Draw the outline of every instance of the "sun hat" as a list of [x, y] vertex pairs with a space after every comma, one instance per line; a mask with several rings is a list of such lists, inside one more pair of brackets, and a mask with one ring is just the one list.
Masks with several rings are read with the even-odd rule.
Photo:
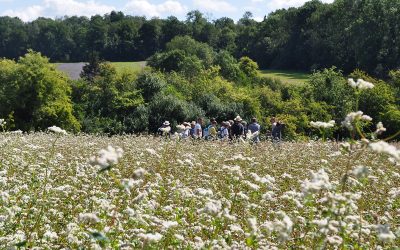
[[242, 121], [242, 118], [238, 115], [234, 120], [234, 121], [238, 121], [238, 122]]
[[169, 121], [165, 121], [163, 124], [163, 125], [168, 126], [170, 125]]

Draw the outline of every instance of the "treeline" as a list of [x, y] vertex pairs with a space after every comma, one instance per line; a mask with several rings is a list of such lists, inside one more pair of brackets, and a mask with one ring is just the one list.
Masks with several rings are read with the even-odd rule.
[[190, 11], [185, 21], [181, 21], [174, 17], [163, 19], [147, 19], [143, 17], [125, 15], [120, 12], [112, 12], [104, 16], [80, 17], [67, 17], [55, 20], [42, 18], [26, 23], [17, 18], [0, 17], [0, 57], [16, 59], [30, 49], [40, 52], [54, 62], [69, 62], [88, 61], [93, 54], [108, 61], [141, 61], [166, 48], [166, 44], [176, 36], [189, 36], [195, 40], [209, 45], [216, 51], [228, 51], [237, 59], [247, 56], [253, 59], [263, 68], [293, 69], [311, 71], [315, 69], [329, 68], [334, 65], [348, 73], [358, 68], [376, 76], [385, 77], [389, 71], [400, 67], [400, 1], [386, 0], [337, 0], [330, 4], [326, 4], [313, 0], [298, 8], [290, 8], [286, 10], [278, 10], [268, 15], [260, 22], [255, 21], [248, 12], [237, 22], [227, 17], [209, 21], [200, 11]]
[[286, 124], [284, 135], [288, 139], [298, 139], [319, 136], [321, 132], [310, 127], [310, 122], [335, 120], [337, 125], [329, 136], [336, 139], [351, 136], [340, 124], [349, 112], [359, 110], [372, 117], [373, 121], [363, 124], [365, 129], [373, 132], [377, 123], [381, 121], [387, 129], [383, 137], [400, 131], [400, 71], [391, 71], [387, 81], [375, 79], [358, 69], [349, 75], [356, 79], [361, 78], [374, 84], [374, 88], [356, 92], [347, 82], [347, 77], [334, 67], [315, 72], [306, 84], [296, 85], [289, 85], [258, 75], [258, 64], [248, 57], [242, 57], [238, 60], [226, 51], [215, 52], [208, 44], [198, 42], [188, 36], [176, 37], [166, 45], [165, 50], [156, 54], [149, 59], [149, 67], [139, 73], [118, 73], [111, 64], [94, 60], [85, 67], [81, 75], [82, 79], [74, 81], [70, 80], [45, 58], [38, 53], [31, 51], [17, 61], [0, 59], [0, 118], [6, 119], [6, 130], [39, 131], [55, 124], [69, 131], [107, 134], [138, 133], [155, 133], [160, 125], [166, 120], [172, 122], [172, 128], [185, 121], [192, 121], [198, 117], [215, 118], [220, 122], [232, 119], [238, 115], [248, 121], [253, 117], [257, 117], [263, 128], [262, 132], [269, 128], [269, 118], [275, 116]]

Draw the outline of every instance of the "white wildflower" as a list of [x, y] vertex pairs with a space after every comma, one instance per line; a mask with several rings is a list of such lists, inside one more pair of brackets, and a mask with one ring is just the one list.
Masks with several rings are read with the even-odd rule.
[[50, 240], [50, 241], [55, 240], [59, 239], [58, 238], [58, 236], [56, 232], [48, 231], [47, 230], [43, 236], [44, 238]]
[[195, 190], [195, 194], [196, 193], [202, 196], [212, 196], [213, 194], [212, 190], [200, 188], [199, 188]]
[[244, 232], [240, 225], [236, 224], [232, 224], [228, 227], [230, 227], [230, 230], [231, 232], [244, 233]]
[[399, 150], [394, 146], [389, 144], [389, 143], [382, 141], [377, 141], [379, 142], [370, 143], [369, 146], [373, 151], [380, 153], [384, 153], [389, 155], [395, 158], [396, 160], [400, 160], [400, 150]]
[[145, 234], [144, 233], [140, 233], [139, 235], [138, 233], [138, 237], [147, 242], [159, 242], [163, 237], [164, 236], [158, 233], [153, 234], [149, 233]]
[[338, 246], [342, 244], [343, 240], [340, 236], [334, 235], [336, 236], [328, 236], [326, 240], [327, 240], [327, 242], [333, 245], [334, 245]]
[[319, 121], [315, 122], [311, 121], [310, 123], [311, 127], [317, 128], [320, 129], [325, 129], [334, 127], [335, 123], [335, 122], [336, 121], [332, 120], [328, 122], [323, 122]]
[[59, 127], [55, 126], [51, 126], [53, 127], [48, 127], [48, 130], [55, 133], [60, 134], [67, 135], [67, 132]]
[[102, 170], [106, 169], [111, 166], [117, 164], [119, 159], [123, 156], [123, 150], [120, 148], [115, 148], [109, 145], [106, 149], [102, 149], [98, 152], [98, 156], [96, 157], [94, 156], [90, 158], [92, 165], [96, 165], [101, 167]]
[[79, 220], [80, 222], [89, 223], [96, 223], [100, 222], [100, 220], [97, 216], [96, 214], [90, 213], [82, 213], [80, 214], [79, 215]]
[[326, 173], [324, 169], [321, 169], [317, 172], [311, 172], [311, 180], [305, 179], [307, 180], [303, 181], [301, 185], [303, 193], [306, 194], [318, 191], [322, 189], [330, 189], [331, 187], [331, 183], [330, 183], [328, 174]]
[[369, 169], [367, 167], [363, 166], [359, 166], [355, 167], [352, 171], [352, 173], [358, 178], [363, 178], [367, 176], [368, 176], [369, 172]]
[[179, 225], [178, 222], [174, 221], [163, 221], [162, 223], [162, 227], [165, 229], [167, 229], [178, 226]]
[[183, 236], [179, 234], [174, 234], [174, 237], [179, 240], [182, 241], [184, 241], [184, 236]]
[[360, 119], [364, 121], [372, 121], [373, 120], [370, 116], [366, 115], [362, 115]]
[[353, 88], [357, 88], [361, 90], [364, 89], [372, 89], [374, 86], [375, 85], [362, 79], [358, 79], [356, 83], [353, 78], [349, 78], [348, 80], [348, 84]]
[[248, 221], [249, 227], [251, 230], [252, 234], [256, 234], [258, 230], [257, 221], [258, 220], [254, 217], [250, 218], [248, 218]]
[[140, 168], [136, 169], [133, 173], [133, 177], [136, 179], [139, 179], [143, 177], [146, 173], [147, 175], [147, 171], [146, 170], [142, 168]]
[[199, 210], [199, 212], [203, 212], [212, 215], [217, 215], [222, 210], [222, 206], [221, 201], [217, 200], [211, 200], [206, 203], [204, 208]]
[[378, 122], [377, 126], [376, 124], [376, 129], [375, 133], [379, 135], [380, 134], [386, 131], [386, 128], [384, 127], [382, 122]]
[[342, 121], [342, 126], [343, 126], [350, 130], [353, 130], [353, 123], [358, 120], [369, 121], [373, 120], [372, 119], [371, 117], [367, 115], [363, 115], [363, 113], [362, 111], [359, 111], [355, 112], [351, 112], [348, 114], [347, 115], [344, 121]]
[[396, 237], [390, 230], [388, 225], [377, 225], [378, 239], [381, 241], [386, 242], [394, 240]]

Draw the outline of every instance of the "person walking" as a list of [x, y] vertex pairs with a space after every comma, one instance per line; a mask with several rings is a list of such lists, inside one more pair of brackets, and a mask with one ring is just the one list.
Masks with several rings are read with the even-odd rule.
[[252, 118], [251, 123], [248, 127], [248, 131], [252, 132], [251, 133], [252, 138], [247, 138], [250, 139], [256, 143], [260, 142], [260, 136], [259, 138], [260, 128], [261, 128], [259, 124], [258, 125], [257, 120], [254, 116], [254, 118]]
[[276, 119], [275, 120], [275, 124], [272, 128], [272, 136], [273, 142], [279, 143], [281, 141], [282, 137], [282, 132], [284, 128], [285, 124], [282, 122]]
[[242, 120], [240, 116], [239, 115], [234, 119], [234, 123], [231, 128], [231, 135], [233, 140], [237, 140], [243, 137], [244, 133], [244, 128], [241, 122]]

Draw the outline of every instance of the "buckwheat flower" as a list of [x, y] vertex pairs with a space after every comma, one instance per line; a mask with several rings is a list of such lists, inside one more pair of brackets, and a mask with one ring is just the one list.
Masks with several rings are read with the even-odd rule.
[[330, 189], [331, 187], [331, 183], [330, 183], [328, 174], [326, 173], [324, 169], [321, 169], [317, 172], [311, 172], [311, 180], [305, 179], [307, 180], [303, 181], [301, 185], [303, 194], [306, 194], [316, 192], [322, 189]]
[[90, 213], [83, 213], [79, 214], [79, 221], [81, 222], [88, 223], [92, 223], [94, 224], [100, 222], [100, 219], [98, 218], [96, 214]]
[[400, 150], [396, 150], [398, 149], [394, 146], [389, 144], [389, 143], [382, 141], [377, 141], [379, 142], [370, 143], [369, 146], [373, 151], [380, 153], [384, 153], [389, 155], [393, 157], [397, 160], [400, 160]]
[[184, 241], [184, 236], [183, 236], [179, 234], [174, 234], [174, 237], [179, 240], [182, 241]]
[[195, 191], [195, 193], [199, 194], [197, 195], [206, 196], [212, 196], [213, 194], [212, 190], [200, 188], [197, 188]]
[[158, 233], [153, 234], [149, 233], [145, 234], [144, 233], [140, 233], [139, 235], [138, 233], [138, 237], [147, 242], [159, 242], [163, 237], [164, 236]]
[[220, 212], [222, 211], [222, 206], [221, 201], [217, 200], [211, 200], [206, 203], [204, 208], [199, 210], [199, 212], [207, 213], [208, 214], [212, 215], [216, 215]]
[[256, 234], [258, 230], [257, 221], [258, 220], [254, 217], [250, 218], [248, 218], [248, 221], [247, 219], [249, 226], [249, 227], [251, 230], [252, 234]]
[[128, 207], [124, 210], [125, 213], [131, 217], [135, 216], [136, 213], [132, 208]]
[[386, 131], [386, 128], [384, 127], [382, 122], [378, 122], [377, 126], [376, 124], [376, 129], [375, 133], [379, 135], [380, 134]]
[[231, 232], [241, 233], [244, 234], [244, 232], [240, 225], [236, 224], [231, 224], [229, 227]]
[[96, 158], [95, 156], [91, 157], [90, 162], [91, 160], [92, 165], [96, 165], [101, 167], [101, 170], [106, 170], [110, 168], [113, 165], [117, 164], [120, 158], [122, 158], [123, 154], [123, 150], [120, 148], [115, 148], [109, 145], [106, 149], [102, 149], [98, 152], [98, 156]]
[[320, 129], [321, 128], [325, 129], [334, 127], [335, 123], [335, 122], [336, 121], [332, 120], [328, 122], [323, 122], [319, 121], [315, 122], [311, 121], [310, 124], [310, 126], [316, 128]]
[[164, 229], [168, 229], [173, 227], [177, 227], [179, 225], [178, 222], [174, 221], [163, 221], [162, 224], [162, 226]]
[[48, 127], [48, 130], [57, 134], [67, 135], [67, 132], [64, 130], [56, 126], [51, 126], [53, 127]]
[[377, 225], [377, 228], [378, 238], [380, 241], [387, 242], [394, 240], [396, 237], [390, 230], [388, 225]]
[[327, 240], [327, 242], [333, 245], [334, 245], [338, 246], [342, 244], [343, 240], [340, 236], [334, 235], [336, 236], [328, 236], [326, 240]]
[[133, 177], [136, 179], [139, 179], [144, 177], [144, 175], [148, 173], [145, 169], [141, 168], [136, 169], [133, 173]]
[[48, 231], [47, 230], [43, 236], [44, 238], [50, 240], [50, 241], [57, 240], [58, 238], [58, 236], [56, 232]]
[[358, 178], [362, 178], [367, 177], [369, 173], [369, 169], [367, 167], [363, 166], [359, 166], [355, 167], [352, 171], [352, 173]]

